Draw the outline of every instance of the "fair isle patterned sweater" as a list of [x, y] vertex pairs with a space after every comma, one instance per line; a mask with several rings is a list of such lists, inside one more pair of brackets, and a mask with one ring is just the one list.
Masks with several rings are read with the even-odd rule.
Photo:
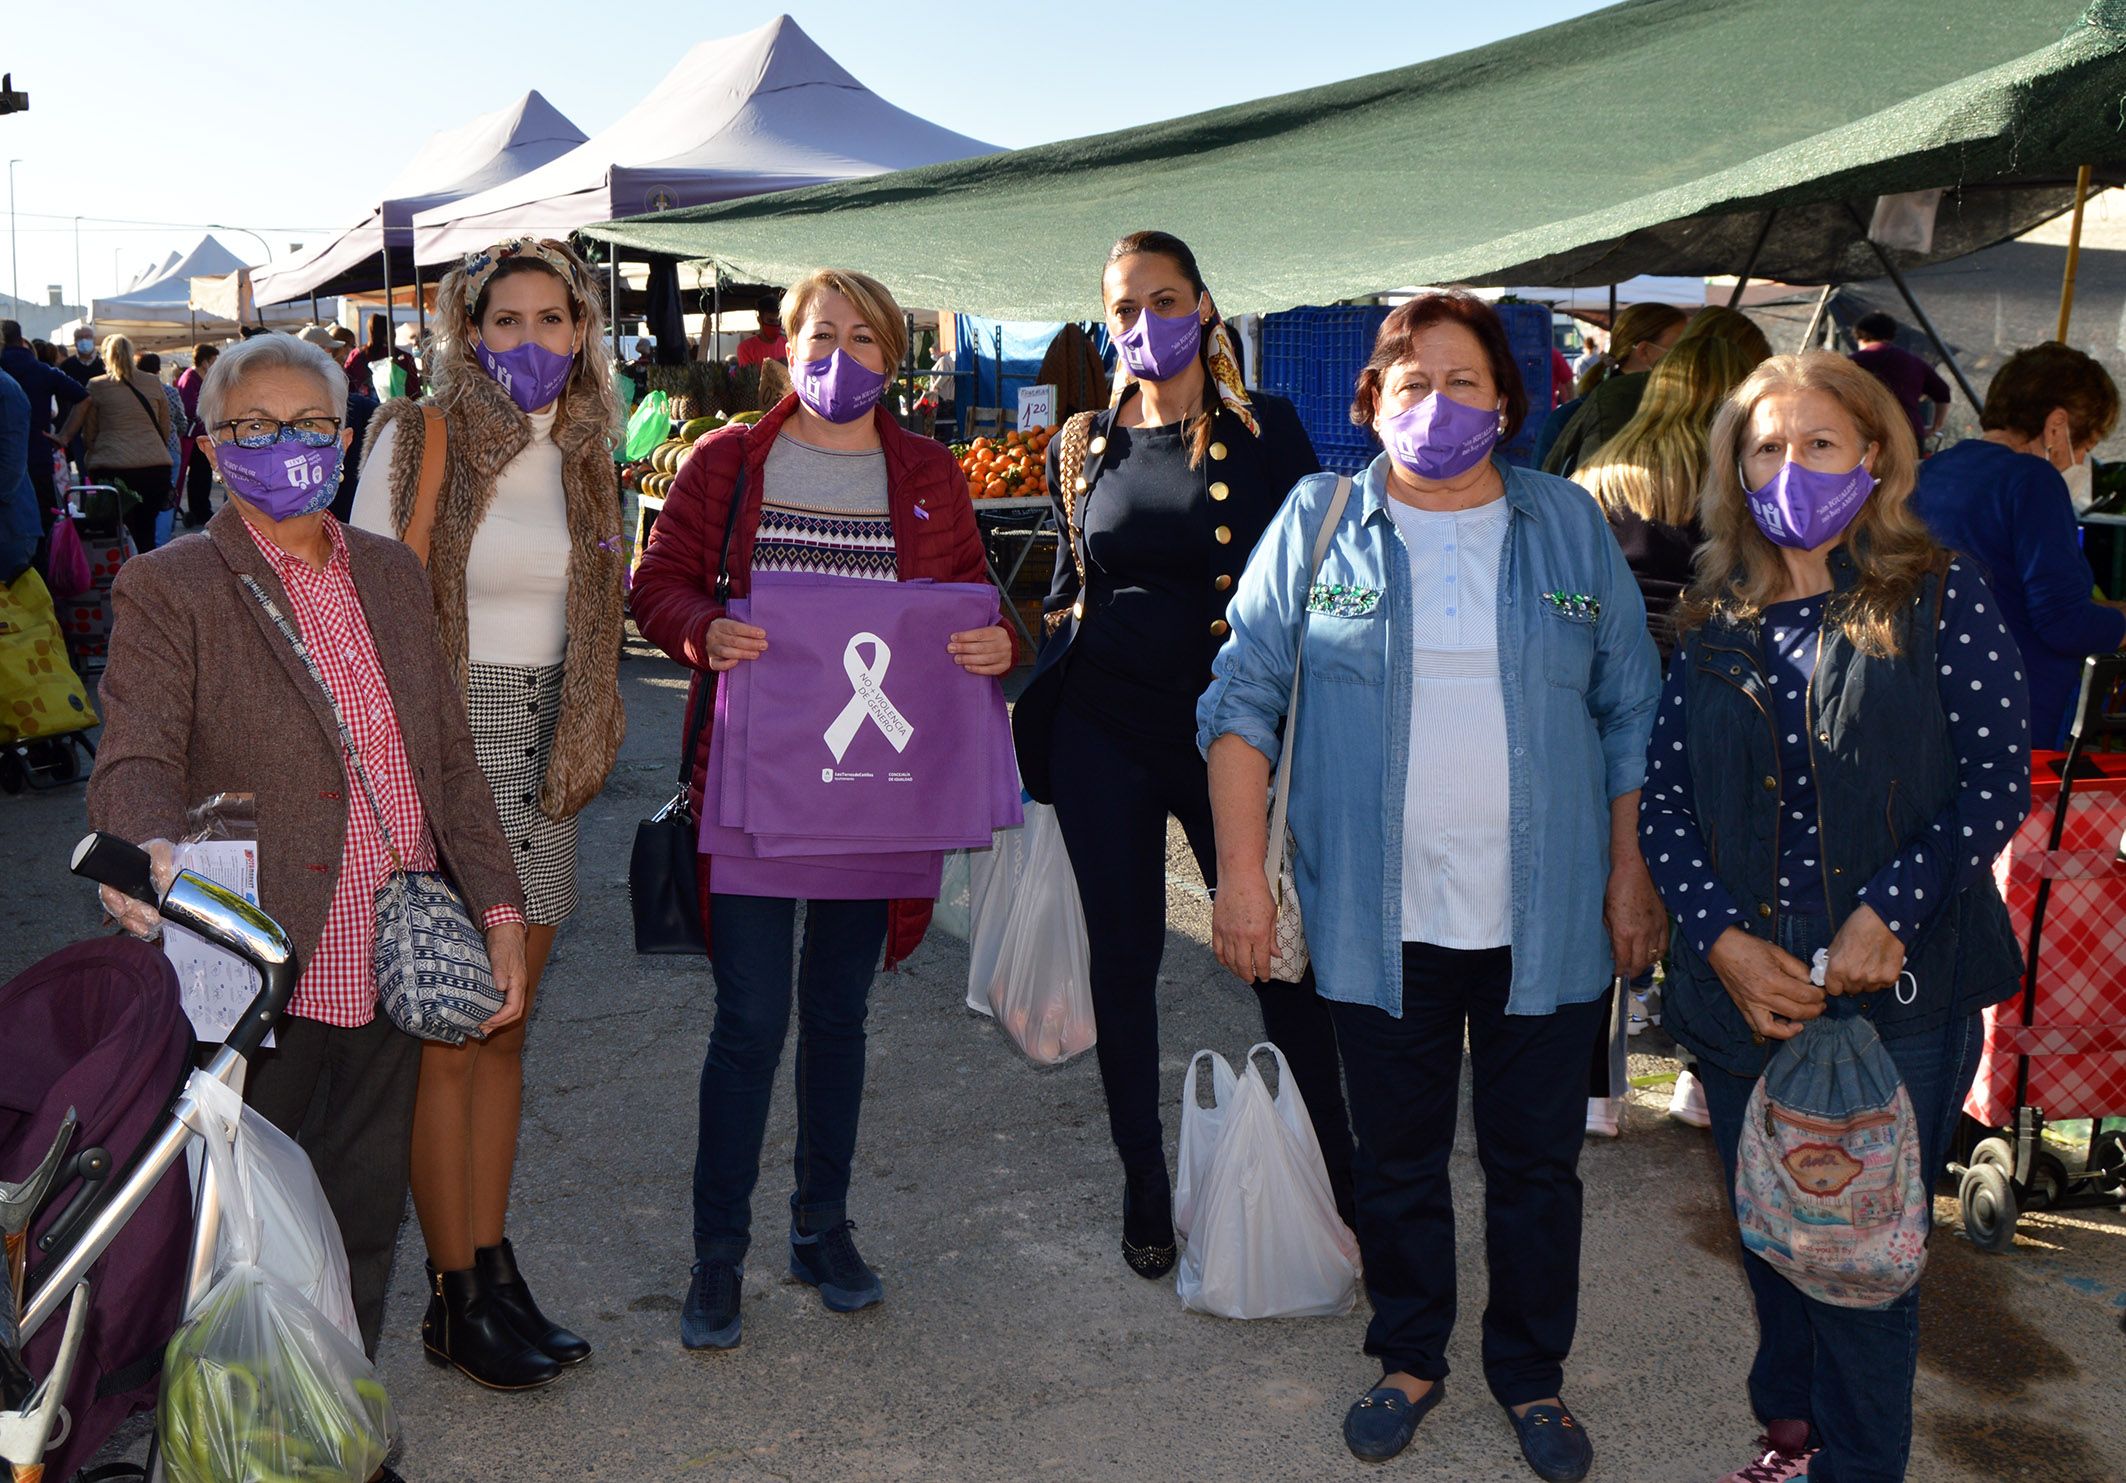
[[814, 447], [785, 432], [778, 437], [765, 463], [762, 509], [752, 564], [754, 572], [775, 571], [894, 581], [898, 576], [883, 450], [845, 452]]

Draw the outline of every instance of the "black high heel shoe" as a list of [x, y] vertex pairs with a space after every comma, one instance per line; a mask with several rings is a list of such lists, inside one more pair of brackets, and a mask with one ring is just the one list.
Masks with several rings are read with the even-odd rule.
[[1136, 1275], [1147, 1280], [1158, 1280], [1171, 1274], [1179, 1257], [1171, 1218], [1171, 1193], [1164, 1165], [1156, 1169], [1128, 1173], [1125, 1187], [1122, 1244], [1124, 1261]]
[[558, 1364], [569, 1367], [590, 1357], [592, 1350], [587, 1341], [551, 1320], [539, 1309], [517, 1267], [510, 1242], [506, 1238], [496, 1246], [475, 1248], [475, 1267], [490, 1302], [518, 1333]]

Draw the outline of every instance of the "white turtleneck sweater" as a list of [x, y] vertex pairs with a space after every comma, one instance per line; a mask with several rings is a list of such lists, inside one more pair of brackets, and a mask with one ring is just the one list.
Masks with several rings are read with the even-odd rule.
[[[532, 441], [499, 473], [493, 499], [473, 538], [466, 569], [469, 651], [471, 663], [542, 667], [561, 663], [565, 655], [567, 575], [571, 551], [562, 478], [562, 453], [551, 438], [555, 411], [531, 413]], [[382, 428], [365, 460], [350, 519], [357, 528], [396, 536], [391, 519], [389, 481], [397, 424]]]

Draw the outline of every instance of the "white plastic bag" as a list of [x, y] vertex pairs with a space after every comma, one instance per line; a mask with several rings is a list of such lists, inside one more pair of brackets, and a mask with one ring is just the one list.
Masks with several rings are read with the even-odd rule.
[[955, 849], [944, 856], [939, 887], [930, 927], [964, 942], [969, 939], [971, 931], [971, 855], [976, 852]]
[[[991, 1014], [989, 992], [1009, 924], [1011, 905], [1024, 871], [1032, 829], [1024, 825], [996, 831], [991, 851], [970, 859], [969, 893], [970, 957], [966, 1006], [986, 1016]], [[1047, 806], [1029, 802], [1024, 805], [1029, 824], [1038, 811], [1047, 812]]]
[[[165, 1472], [172, 1483], [216, 1483], [226, 1479], [302, 1478], [308, 1483], [366, 1483], [388, 1454], [396, 1431], [392, 1405], [361, 1349], [347, 1292], [347, 1263], [337, 1228], [305, 1154], [219, 1082], [195, 1072], [190, 1085], [202, 1109], [204, 1155], [214, 1174], [218, 1228], [214, 1277], [167, 1347], [156, 1419]], [[320, 1294], [325, 1311], [305, 1295], [305, 1288]]]
[[1024, 867], [1011, 894], [1008, 917], [988, 981], [987, 1002], [999, 1023], [1028, 1058], [1042, 1065], [1058, 1065], [1094, 1046], [1096, 1034], [1089, 983], [1089, 950], [1081, 902], [1060, 827], [1052, 807], [1028, 805]]
[[[1185, 1078], [1175, 1219], [1183, 1247], [1175, 1285], [1186, 1309], [1242, 1319], [1339, 1315], [1355, 1305], [1360, 1264], [1356, 1240], [1337, 1213], [1322, 1155], [1301, 1095], [1280, 1050], [1265, 1041], [1251, 1048], [1239, 1078], [1215, 1051], [1198, 1051]], [[1207, 1057], [1212, 1064], [1214, 1107], [1198, 1105], [1198, 1069]], [[1273, 1097], [1254, 1059], [1265, 1050], [1276, 1059], [1278, 1090]]]

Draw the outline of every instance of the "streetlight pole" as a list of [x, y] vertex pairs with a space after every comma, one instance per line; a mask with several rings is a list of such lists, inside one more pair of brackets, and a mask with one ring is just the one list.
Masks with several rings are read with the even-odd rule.
[[82, 219], [78, 214], [74, 219], [74, 239], [76, 276], [75, 281], [75, 291], [80, 300], [77, 306], [85, 318], [88, 312], [89, 299], [86, 293], [81, 264], [80, 223]]
[[10, 260], [11, 272], [11, 298], [15, 301], [16, 313], [20, 313], [19, 276], [19, 263], [16, 241], [16, 226], [14, 176], [15, 167], [23, 161], [11, 158], [8, 163]]

